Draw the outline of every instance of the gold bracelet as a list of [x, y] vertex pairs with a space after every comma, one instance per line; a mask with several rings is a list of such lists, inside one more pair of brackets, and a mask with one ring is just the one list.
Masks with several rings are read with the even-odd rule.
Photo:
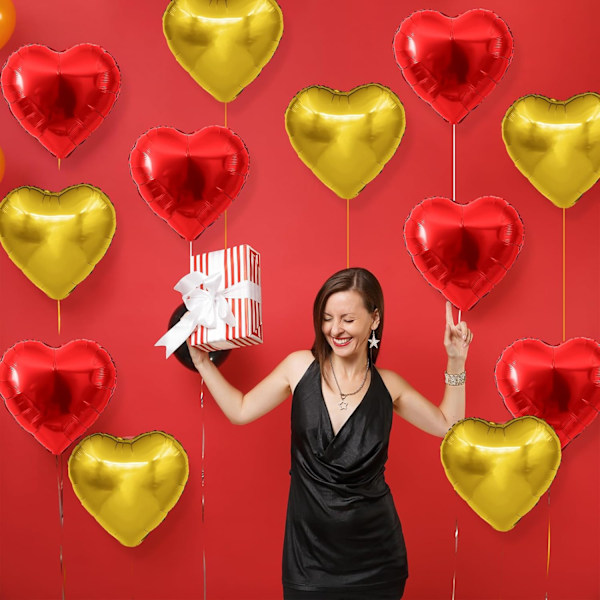
[[445, 371], [445, 384], [452, 386], [460, 386], [465, 384], [466, 378], [466, 371], [461, 372], [463, 373], [457, 374], [450, 374]]

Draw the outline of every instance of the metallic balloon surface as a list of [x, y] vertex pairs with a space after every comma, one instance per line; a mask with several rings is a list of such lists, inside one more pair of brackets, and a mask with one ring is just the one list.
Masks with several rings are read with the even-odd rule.
[[502, 135], [508, 154], [519, 170], [539, 192], [560, 208], [569, 208], [600, 179], [600, 95], [593, 93], [583, 93], [562, 102], [538, 95], [530, 95], [517, 100], [508, 110], [502, 122]]
[[425, 10], [415, 12], [405, 19], [397, 30], [393, 43], [396, 60], [405, 79], [419, 97], [429, 104], [445, 119], [451, 123], [457, 124], [493, 90], [509, 66], [513, 53], [513, 38], [505, 22], [490, 10], [474, 9], [455, 17], [449, 17], [437, 11]]
[[542, 420], [529, 416], [515, 419], [504, 424], [498, 424], [475, 418], [469, 418], [458, 422], [448, 431], [441, 445], [441, 460], [447, 476], [456, 491], [478, 515], [498, 531], [507, 531], [513, 528], [520, 519], [532, 509], [553, 481], [561, 461], [561, 450], [560, 441], [551, 427]]
[[164, 220], [180, 235], [189, 241], [194, 240], [226, 210], [239, 193], [247, 177], [249, 166], [249, 155], [242, 139], [227, 127], [209, 126], [188, 135], [170, 127], [153, 128], [138, 138], [130, 156], [131, 175], [141, 195], [155, 213]]
[[20, 425], [35, 437], [37, 441], [55, 455], [61, 454], [75, 439], [83, 434], [98, 418], [106, 406], [114, 390], [116, 382], [116, 369], [108, 353], [94, 341], [78, 339], [56, 348], [31, 340], [19, 342], [6, 351], [0, 363], [0, 393], [8, 409]]
[[274, 0], [172, 0], [163, 16], [163, 31], [169, 48], [179, 63], [192, 77], [200, 85], [216, 99], [222, 102], [232, 102], [242, 90], [254, 80], [275, 53], [283, 32], [283, 16], [280, 8]]
[[339, 196], [347, 199], [355, 197], [371, 181], [376, 177], [394, 154], [402, 138], [406, 125], [404, 108], [397, 96], [389, 89], [378, 84], [367, 84], [345, 93], [322, 86], [311, 86], [298, 93], [289, 104], [285, 114], [286, 129], [291, 143], [300, 158], [322, 182]]
[[103, 528], [125, 546], [131, 547], [139, 545], [149, 533], [159, 525], [179, 500], [189, 475], [188, 457], [180, 443], [170, 435], [159, 431], [151, 431], [129, 440], [102, 433], [90, 435], [75, 447], [69, 459], [68, 470], [73, 489], [84, 507], [98, 522]]
[[14, 116], [29, 133], [38, 139], [43, 146], [60, 159], [65, 158], [96, 129], [102, 124], [116, 100], [120, 87], [120, 72], [112, 56], [99, 46], [85, 42], [59, 53], [45, 46], [33, 44], [21, 47], [8, 58], [1, 75], [2, 92]]
[[524, 229], [518, 212], [501, 197], [485, 196], [463, 205], [441, 197], [429, 198], [414, 207], [406, 221], [404, 228], [405, 243], [416, 267], [427, 281], [457, 307], [464, 311], [470, 309], [502, 280], [518, 256], [523, 243]]
[[4, 46], [10, 38], [14, 30], [16, 19], [16, 14], [14, 5], [11, 0], [0, 0], [0, 47]]
[[[180, 364], [190, 370], [197, 372], [191, 357], [189, 349], [186, 343], [183, 343], [180, 347], [175, 350], [173, 354]], [[230, 349], [224, 350], [209, 351], [209, 358], [217, 367], [224, 363], [231, 351]], [[180, 304], [171, 315], [168, 325], [168, 329], [171, 329], [184, 315], [188, 310], [185, 304]]]
[[504, 350], [495, 367], [496, 386], [512, 416], [532, 415], [541, 418], [555, 429], [563, 448], [586, 428], [597, 417], [600, 410], [600, 343], [588, 338], [574, 338], [554, 347], [536, 339], [522, 339], [516, 341]]
[[94, 267], [104, 255], [110, 244], [116, 228], [116, 219], [114, 207], [106, 195], [99, 189], [86, 184], [79, 184], [56, 193], [32, 187], [22, 187], [12, 190], [0, 204], [0, 242], [11, 259], [36, 286], [53, 299], [63, 299], [90, 274]]

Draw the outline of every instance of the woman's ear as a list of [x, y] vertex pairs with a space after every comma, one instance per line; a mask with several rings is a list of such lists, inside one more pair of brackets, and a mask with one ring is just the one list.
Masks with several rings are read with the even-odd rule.
[[373, 322], [371, 328], [374, 330], [378, 328], [380, 323], [380, 317], [378, 309], [376, 308], [373, 312], [372, 314], [373, 318]]

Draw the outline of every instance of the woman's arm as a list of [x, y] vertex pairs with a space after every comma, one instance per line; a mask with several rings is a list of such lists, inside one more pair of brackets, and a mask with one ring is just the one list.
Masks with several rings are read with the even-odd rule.
[[252, 390], [245, 394], [231, 385], [223, 376], [215, 365], [210, 361], [208, 353], [189, 346], [191, 356], [195, 366], [211, 394], [227, 418], [233, 423], [239, 425], [246, 424], [255, 420], [272, 410], [286, 399], [312, 360], [312, 356], [309, 351], [300, 351], [291, 354], [278, 365], [268, 376], [255, 386]]
[[[439, 406], [434, 405], [412, 387], [408, 382], [392, 371], [382, 371], [381, 374], [394, 402], [395, 411], [406, 420], [417, 427], [431, 434], [443, 437], [451, 426], [465, 416], [465, 385], [446, 385], [443, 398]], [[451, 304], [446, 302], [446, 324], [444, 336], [444, 343], [448, 356], [446, 373], [458, 375], [464, 371], [468, 351], [473, 335], [463, 320], [455, 325], [453, 321]]]

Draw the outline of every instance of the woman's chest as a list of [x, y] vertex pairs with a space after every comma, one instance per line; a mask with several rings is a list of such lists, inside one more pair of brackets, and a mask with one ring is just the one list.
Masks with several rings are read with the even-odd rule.
[[321, 395], [326, 415], [329, 421], [334, 437], [352, 417], [366, 399], [365, 398], [370, 387], [366, 386], [356, 394], [348, 395], [344, 395], [333, 390], [323, 381], [321, 383]]

